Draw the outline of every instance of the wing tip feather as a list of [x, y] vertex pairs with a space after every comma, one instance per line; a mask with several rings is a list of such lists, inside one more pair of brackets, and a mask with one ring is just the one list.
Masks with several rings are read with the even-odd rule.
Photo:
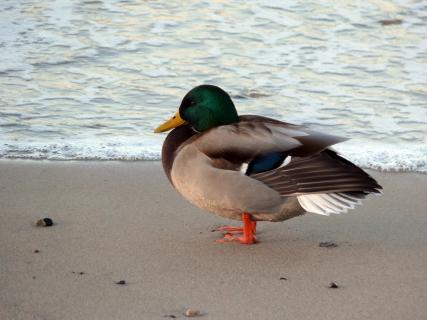
[[360, 192], [354, 193], [347, 193], [343, 192], [341, 193], [330, 193], [310, 194], [306, 194], [298, 195], [297, 199], [302, 208], [308, 212], [324, 215], [334, 214], [347, 213], [349, 209], [354, 209], [358, 206], [362, 204], [362, 200], [364, 200], [368, 194], [380, 195], [381, 194], [372, 192], [364, 193]]

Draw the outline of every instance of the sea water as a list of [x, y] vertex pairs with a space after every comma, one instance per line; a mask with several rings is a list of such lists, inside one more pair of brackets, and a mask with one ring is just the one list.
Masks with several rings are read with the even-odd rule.
[[[0, 157], [61, 160], [76, 159], [139, 160], [159, 159], [164, 135], [154, 135], [153, 129], [173, 114], [187, 91], [199, 84], [216, 84], [230, 93], [240, 114], [257, 114], [308, 126], [313, 129], [352, 139], [335, 147], [339, 152], [362, 167], [391, 170], [427, 171], [427, 4], [423, 1], [376, 0], [364, 1], [218, 1], [60, 0], [1, 0], [0, 8]], [[379, 21], [395, 19], [394, 23], [384, 25]]]

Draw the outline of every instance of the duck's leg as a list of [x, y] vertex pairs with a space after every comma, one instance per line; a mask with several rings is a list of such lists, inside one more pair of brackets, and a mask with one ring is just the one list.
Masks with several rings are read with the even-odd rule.
[[[256, 221], [252, 221], [249, 213], [242, 213], [243, 228], [226, 226], [216, 229], [219, 231], [227, 231], [223, 239], [217, 240], [217, 242], [221, 243], [225, 243], [233, 241], [237, 241], [243, 244], [253, 244], [257, 242], [255, 235], [256, 231]], [[243, 236], [241, 237], [236, 236], [236, 234], [240, 234], [243, 233]]]
[[242, 216], [243, 224], [244, 222], [243, 229], [243, 237], [239, 239], [240, 243], [245, 244], [252, 244], [257, 242], [255, 235], [256, 231], [256, 221], [252, 221], [251, 218], [250, 214], [246, 213], [243, 213]]

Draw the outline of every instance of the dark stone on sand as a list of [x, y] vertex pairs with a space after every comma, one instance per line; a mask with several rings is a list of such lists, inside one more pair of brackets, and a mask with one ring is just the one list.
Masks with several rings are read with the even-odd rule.
[[280, 277], [279, 281], [280, 280], [289, 280], [285, 277]]
[[338, 247], [338, 244], [334, 243], [336, 242], [329, 241], [325, 241], [327, 242], [321, 242], [319, 243], [319, 247], [323, 247], [330, 248]]
[[336, 282], [332, 282], [329, 284], [329, 288], [333, 288], [334, 289], [339, 288], [338, 284]]
[[126, 281], [125, 280], [121, 280], [117, 282], [116, 283], [116, 284], [121, 285], [126, 285]]
[[37, 253], [41, 252], [37, 249], [33, 251], [35, 252], [33, 253]]
[[42, 226], [47, 227], [53, 226], [53, 224], [54, 224], [52, 219], [47, 217], [45, 218], [39, 219], [36, 221], [36, 225], [38, 226]]

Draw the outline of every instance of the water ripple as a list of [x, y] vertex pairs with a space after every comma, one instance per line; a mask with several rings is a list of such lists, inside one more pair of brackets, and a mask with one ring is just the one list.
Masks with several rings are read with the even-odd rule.
[[[354, 142], [343, 144], [342, 152], [362, 165], [385, 169], [402, 168], [421, 171], [427, 166], [420, 158], [427, 156], [427, 44], [425, 29], [427, 7], [424, 2], [390, 1], [371, 1], [362, 3], [329, 1], [323, 2], [242, 1], [226, 2], [198, 1], [141, 2], [134, 0], [18, 1], [5, 0], [0, 3], [0, 46], [2, 53], [0, 72], [0, 157], [16, 157], [62, 159], [145, 159], [158, 158], [162, 139], [152, 133], [152, 129], [176, 109], [187, 90], [201, 83], [217, 84], [230, 92], [240, 112], [277, 117], [282, 120], [310, 125], [314, 128], [353, 138]], [[380, 20], [403, 20], [400, 24], [381, 25]]]

